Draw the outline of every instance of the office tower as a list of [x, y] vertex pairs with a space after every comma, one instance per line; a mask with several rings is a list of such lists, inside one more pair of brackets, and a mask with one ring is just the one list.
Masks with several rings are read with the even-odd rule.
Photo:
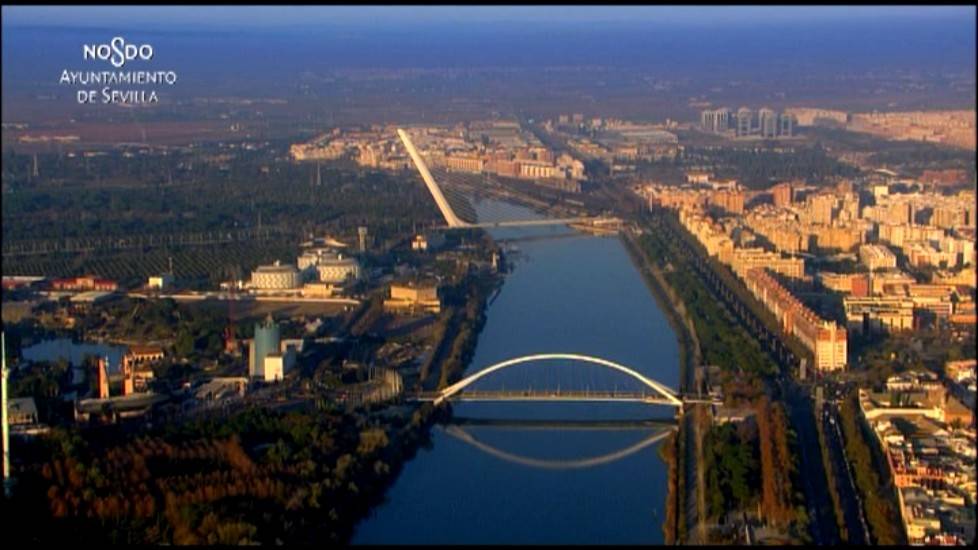
[[778, 120], [774, 111], [766, 107], [759, 110], [758, 115], [758, 120], [761, 136], [765, 138], [773, 138], [777, 137], [778, 125]]
[[752, 130], [752, 124], [753, 114], [751, 110], [746, 107], [742, 107], [737, 111], [736, 132], [737, 137], [747, 136], [751, 134]]
[[700, 126], [703, 131], [712, 132], [716, 131], [714, 126], [713, 111], [709, 110], [701, 111], [701, 115]]
[[778, 135], [784, 137], [791, 137], [793, 134], [793, 129], [795, 122], [794, 116], [783, 112], [778, 118], [779, 126]]
[[730, 110], [725, 108], [713, 110], [705, 110], [701, 112], [701, 127], [704, 131], [714, 133], [723, 133], [729, 128], [730, 120]]

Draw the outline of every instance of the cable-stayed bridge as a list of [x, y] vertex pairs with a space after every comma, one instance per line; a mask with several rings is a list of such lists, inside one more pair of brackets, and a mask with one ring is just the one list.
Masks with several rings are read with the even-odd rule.
[[447, 229], [490, 228], [562, 225], [574, 224], [579, 225], [588, 225], [596, 227], [607, 226], [616, 226], [621, 222], [616, 218], [592, 217], [580, 217], [552, 219], [495, 221], [474, 223], [465, 220], [460, 217], [446, 195], [446, 190], [438, 183], [421, 155], [417, 150], [406, 130], [398, 128], [397, 133], [447, 224]]

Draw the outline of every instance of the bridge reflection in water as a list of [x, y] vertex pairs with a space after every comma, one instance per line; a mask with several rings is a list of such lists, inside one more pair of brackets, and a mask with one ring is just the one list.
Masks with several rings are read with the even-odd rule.
[[[446, 424], [437, 426], [445, 433], [487, 454], [507, 462], [534, 468], [554, 470], [567, 470], [588, 468], [616, 462], [634, 454], [661, 441], [677, 430], [675, 423], [667, 420], [623, 421], [600, 421], [554, 420], [548, 421], [472, 419], [454, 419]], [[494, 427], [509, 429], [566, 430], [621, 431], [651, 431], [648, 436], [627, 447], [601, 455], [581, 458], [568, 459], [536, 458], [519, 455], [493, 446], [475, 437], [471, 432], [466, 430], [464, 426]]]
[[[685, 403], [691, 399], [625, 365], [599, 357], [570, 353], [540, 353], [513, 358], [492, 364], [438, 391], [418, 393], [414, 398], [419, 401], [430, 401], [437, 405], [447, 401], [466, 402], [603, 402], [640, 403], [675, 407], [679, 416]], [[530, 467], [559, 470], [586, 468], [615, 462], [649, 447], [662, 440], [677, 429], [675, 421], [669, 420], [523, 420], [455, 419], [440, 427], [445, 433], [487, 454], [505, 461]], [[624, 448], [598, 456], [570, 459], [535, 458], [520, 455], [495, 447], [476, 437], [465, 426], [491, 427], [524, 430], [592, 430], [611, 431], [640, 430], [650, 432], [648, 436]], [[556, 361], [581, 363], [621, 373], [637, 382], [641, 389], [637, 391], [553, 390], [474, 390], [470, 386], [479, 380], [500, 371], [524, 364], [533, 364]]]

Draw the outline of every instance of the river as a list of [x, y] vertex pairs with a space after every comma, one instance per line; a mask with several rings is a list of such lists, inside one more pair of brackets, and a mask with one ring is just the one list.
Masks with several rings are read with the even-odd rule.
[[[352, 540], [353, 544], [441, 544], [563, 543], [662, 544], [667, 490], [667, 466], [658, 455], [654, 438], [662, 429], [623, 423], [617, 427], [557, 426], [510, 426], [499, 422], [489, 424], [435, 426], [430, 449], [423, 449], [405, 466], [381, 505], [359, 524]], [[497, 298], [490, 304], [468, 374], [502, 360], [534, 353], [555, 352], [588, 354], [620, 363], [675, 389], [679, 382], [679, 356], [676, 336], [618, 237], [575, 235], [566, 227], [492, 229], [494, 239], [537, 238], [513, 241], [507, 246], [519, 248], [509, 258], [513, 265]], [[675, 411], [666, 407], [617, 403], [454, 403], [454, 419], [535, 420], [545, 419], [608, 420], [670, 419]], [[527, 364], [494, 374], [495, 384], [513, 388], [555, 376], [556, 368], [542, 368]], [[575, 377], [598, 382], [627, 382], [621, 373], [578, 363]], [[475, 206], [478, 212], [499, 211], [500, 203], [485, 200]], [[539, 217], [524, 209], [505, 205], [513, 217]]]

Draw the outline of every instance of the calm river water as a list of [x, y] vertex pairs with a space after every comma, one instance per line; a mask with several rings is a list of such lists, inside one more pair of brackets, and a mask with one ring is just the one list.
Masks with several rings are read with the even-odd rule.
[[[392, 543], [613, 543], [662, 544], [668, 469], [650, 441], [660, 430], [642, 426], [544, 426], [470, 425], [460, 419], [526, 420], [559, 419], [588, 420], [671, 419], [671, 408], [619, 403], [455, 403], [452, 410], [461, 424], [435, 427], [432, 446], [406, 464], [383, 504], [358, 526], [353, 544]], [[675, 389], [679, 381], [678, 349], [675, 335], [618, 238], [576, 235], [564, 227], [492, 229], [495, 239], [510, 239], [518, 250], [508, 258], [515, 265], [490, 308], [468, 374], [508, 358], [543, 352], [584, 353], [627, 365]], [[554, 384], [557, 368], [525, 364], [486, 377], [483, 388], [513, 388], [530, 383]], [[603, 368], [573, 365], [578, 370], [564, 380], [569, 386], [572, 378], [595, 384], [630, 383], [626, 376]], [[475, 206], [478, 212], [499, 211], [500, 203], [485, 201]], [[505, 209], [524, 218], [537, 217], [527, 211], [506, 205]]]

